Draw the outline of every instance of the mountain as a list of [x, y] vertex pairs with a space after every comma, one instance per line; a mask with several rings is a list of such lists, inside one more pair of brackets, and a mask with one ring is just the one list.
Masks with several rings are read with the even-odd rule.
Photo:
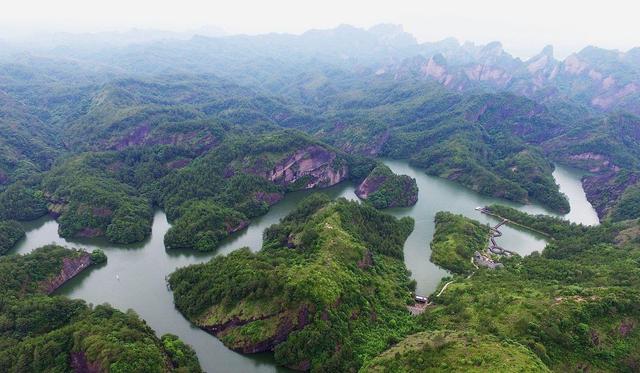
[[[635, 371], [638, 367], [638, 220], [640, 216], [640, 116], [638, 96], [640, 49], [621, 52], [589, 47], [562, 60], [555, 59], [551, 45], [526, 61], [511, 56], [498, 41], [483, 45], [449, 39], [421, 44], [397, 25], [380, 25], [367, 29], [345, 26], [294, 34], [184, 36], [153, 32], [60, 37], [60, 43], [0, 51], [0, 247], [6, 254], [25, 235], [21, 223], [49, 214], [58, 220], [58, 234], [68, 239], [102, 237], [114, 244], [141, 242], [150, 235], [154, 209], [163, 209], [171, 226], [163, 238], [166, 249], [208, 251], [212, 261], [179, 269], [169, 279], [176, 307], [196, 325], [217, 336], [228, 348], [247, 353], [274, 350], [277, 363], [300, 369], [321, 371], [442, 370]], [[191, 350], [173, 336], [157, 337], [136, 314], [46, 294], [89, 264], [92, 254], [48, 246], [26, 256], [0, 256], [0, 371], [82, 370], [141, 371], [199, 371]], [[556, 162], [584, 170], [583, 186], [602, 223], [590, 228], [543, 216], [530, 216], [496, 205], [487, 210], [550, 237], [543, 253], [504, 258], [498, 271], [476, 268], [471, 255], [486, 248], [489, 228], [464, 217], [440, 212], [432, 247], [432, 261], [452, 272], [447, 291], [427, 306], [414, 305], [414, 286], [403, 260], [403, 245], [413, 225], [409, 218], [396, 219], [376, 209], [415, 205], [418, 193], [415, 180], [382, 167], [380, 158], [402, 159], [431, 175], [441, 177], [483, 194], [522, 203], [536, 203], [561, 214], [571, 206], [552, 176]], [[293, 213], [265, 231], [262, 251], [241, 249], [224, 256], [212, 256], [223, 241], [242, 230], [290, 192], [331, 186], [350, 180], [364, 203], [315, 196], [300, 203]], [[412, 317], [407, 308], [421, 308], [423, 315]]]
[[432, 45], [421, 46], [422, 52], [419, 56], [407, 59], [399, 64], [384, 68], [385, 72], [401, 78], [429, 79], [434, 80], [450, 89], [460, 91], [474, 90], [497, 91], [508, 91], [544, 102], [551, 100], [570, 100], [601, 111], [624, 110], [639, 114], [640, 110], [638, 91], [640, 84], [640, 71], [636, 62], [638, 53], [635, 49], [625, 53], [592, 47], [588, 47], [577, 53], [572, 54], [562, 61], [555, 60], [552, 46], [547, 46], [537, 55], [525, 61], [513, 57], [504, 51], [500, 43], [495, 42], [482, 46], [467, 43], [460, 45], [449, 43], [439, 48]]
[[[193, 36], [187, 40], [177, 34], [165, 34], [155, 31], [133, 30], [126, 33], [85, 35], [75, 39], [70, 37], [53, 48], [38, 49], [37, 54], [74, 61], [107, 71], [133, 75], [196, 73], [214, 74], [272, 91], [288, 79], [306, 71], [330, 68], [348, 69], [353, 71], [368, 69], [400, 79], [408, 78], [434, 80], [455, 91], [481, 90], [488, 92], [507, 91], [543, 102], [568, 100], [594, 109], [607, 111], [624, 110], [639, 114], [640, 69], [637, 62], [640, 54], [636, 48], [626, 52], [587, 47], [561, 61], [554, 58], [552, 46], [545, 47], [538, 55], [524, 61], [509, 55], [498, 41], [480, 45], [468, 42], [461, 44], [452, 38], [437, 42], [419, 43], [399, 25], [382, 24], [366, 29], [345, 25], [326, 30], [311, 30], [299, 35], [286, 34], [242, 35], [226, 35], [192, 32]], [[83, 38], [101, 47], [97, 48], [88, 47]], [[124, 41], [112, 43], [105, 41], [119, 38]]]

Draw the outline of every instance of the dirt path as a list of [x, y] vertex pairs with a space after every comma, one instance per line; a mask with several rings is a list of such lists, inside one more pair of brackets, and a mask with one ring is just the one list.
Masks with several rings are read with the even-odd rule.
[[454, 282], [454, 280], [450, 280], [452, 281], [447, 282], [436, 296], [437, 297], [439, 297], [445, 290], [450, 284]]

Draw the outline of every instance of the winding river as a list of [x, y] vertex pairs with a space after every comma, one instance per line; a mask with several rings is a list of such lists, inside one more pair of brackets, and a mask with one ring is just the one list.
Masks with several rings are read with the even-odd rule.
[[[96, 304], [108, 303], [122, 310], [133, 309], [159, 334], [174, 333], [194, 347], [204, 369], [209, 372], [273, 372], [287, 370], [274, 366], [272, 354], [242, 355], [226, 349], [219, 340], [193, 326], [174, 308], [172, 294], [166, 287], [165, 277], [177, 268], [206, 261], [215, 255], [225, 254], [244, 246], [258, 251], [262, 244], [262, 231], [277, 222], [296, 206], [297, 202], [313, 192], [303, 191], [289, 194], [265, 215], [253, 220], [249, 228], [229, 239], [215, 253], [199, 253], [180, 251], [167, 251], [163, 244], [163, 236], [170, 226], [164, 213], [159, 210], [155, 213], [151, 236], [145, 241], [136, 245], [116, 246], [102, 240], [65, 240], [57, 235], [57, 222], [47, 217], [25, 224], [27, 235], [12, 252], [22, 254], [49, 243], [89, 249], [102, 248], [108, 256], [108, 263], [84, 272], [63, 286], [57, 293]], [[435, 213], [444, 210], [460, 213], [483, 222], [495, 224], [495, 220], [475, 210], [475, 206], [482, 206], [497, 202], [509, 205], [531, 213], [550, 213], [537, 205], [518, 205], [501, 200], [480, 195], [452, 182], [427, 175], [403, 161], [384, 160], [395, 173], [416, 177], [419, 189], [418, 203], [412, 207], [386, 210], [396, 216], [413, 216], [416, 224], [404, 247], [406, 265], [412, 272], [418, 284], [416, 293], [427, 295], [434, 291], [440, 280], [447, 272], [430, 262], [429, 243], [433, 234]], [[580, 183], [581, 173], [558, 165], [553, 175], [563, 192], [568, 195], [572, 211], [564, 217], [582, 224], [598, 224], [597, 215], [586, 199]], [[543, 249], [545, 242], [542, 237], [504, 226], [500, 246], [524, 255]], [[344, 183], [322, 191], [333, 198], [344, 197], [355, 201], [354, 186]]]

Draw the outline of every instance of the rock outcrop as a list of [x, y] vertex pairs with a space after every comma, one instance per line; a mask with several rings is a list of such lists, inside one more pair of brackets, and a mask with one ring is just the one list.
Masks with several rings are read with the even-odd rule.
[[84, 352], [80, 351], [78, 352], [73, 352], [70, 354], [71, 360], [70, 364], [73, 372], [78, 373], [100, 373], [104, 371], [98, 363], [92, 363], [88, 361]]
[[235, 225], [231, 224], [233, 223], [225, 222], [225, 226], [227, 234], [231, 234], [239, 231], [249, 226], [250, 222], [246, 220], [242, 220]]
[[328, 150], [320, 146], [313, 145], [297, 151], [278, 162], [275, 166], [264, 175], [268, 180], [278, 184], [296, 189], [309, 189], [317, 187], [327, 187], [335, 185], [344, 180], [348, 177], [348, 167], [346, 162], [340, 162], [336, 153]]
[[51, 294], [58, 288], [71, 279], [86, 269], [92, 264], [90, 254], [88, 253], [81, 253], [78, 257], [72, 258], [63, 258], [62, 269], [58, 275], [41, 283], [41, 287], [46, 294]]
[[603, 219], [612, 208], [619, 202], [621, 197], [628, 188], [640, 184], [640, 173], [636, 172], [631, 172], [627, 174], [621, 175], [613, 171], [610, 171], [584, 177], [582, 182], [585, 193], [588, 200], [593, 206], [597, 213], [599, 218]]
[[[235, 351], [246, 354], [273, 351], [277, 345], [285, 341], [292, 332], [303, 329], [310, 321], [309, 311], [309, 306], [302, 304], [296, 312], [291, 313], [286, 311], [275, 314], [266, 315], [256, 318], [243, 318], [235, 316], [230, 319], [218, 324], [202, 326], [202, 329], [227, 342], [228, 347]], [[235, 343], [229, 343], [230, 338], [224, 338], [233, 332], [237, 329], [255, 321], [263, 321], [277, 324], [272, 335], [265, 336], [265, 338], [257, 341], [241, 339], [235, 340]]]
[[519, 59], [504, 51], [500, 43], [494, 41], [484, 46], [471, 43], [459, 44], [454, 41], [450, 43], [425, 45], [425, 51], [420, 56], [407, 58], [401, 62], [378, 70], [375, 75], [392, 74], [397, 80], [409, 78], [426, 79], [434, 81], [453, 91], [470, 91], [474, 90], [495, 91], [507, 91], [543, 102], [553, 98], [562, 100], [569, 98], [597, 109], [609, 111], [622, 110], [640, 114], [640, 71], [637, 67], [639, 51], [635, 50], [624, 52], [602, 49], [590, 46], [561, 60], [555, 59], [552, 46], [546, 46], [540, 53], [525, 61]]
[[284, 198], [284, 194], [274, 192], [272, 193], [259, 191], [254, 193], [254, 198], [258, 201], [267, 203], [267, 205], [271, 206], [278, 202]]

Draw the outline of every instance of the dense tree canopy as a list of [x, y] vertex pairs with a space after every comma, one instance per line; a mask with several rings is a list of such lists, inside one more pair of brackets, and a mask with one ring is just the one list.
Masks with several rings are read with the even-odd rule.
[[43, 284], [60, 274], [63, 261], [81, 257], [87, 253], [56, 246], [46, 246], [26, 255], [12, 255], [0, 257], [0, 318], [2, 326], [0, 330], [0, 370], [5, 372], [46, 371], [63, 371], [80, 370], [87, 366], [101, 371], [128, 372], [200, 371], [197, 359], [191, 348], [172, 335], [160, 341], [151, 329], [132, 310], [124, 313], [106, 305], [90, 307], [80, 300], [73, 300], [59, 296], [48, 296], [43, 293]]
[[[331, 203], [324, 197], [312, 195], [278, 225], [271, 227], [265, 234], [265, 246], [259, 253], [253, 253], [246, 248], [215, 258], [209, 262], [180, 269], [172, 274], [169, 281], [175, 297], [176, 306], [197, 325], [216, 334], [228, 347], [243, 352], [259, 352], [274, 348], [276, 360], [283, 365], [315, 370], [355, 370], [364, 361], [385, 349], [411, 330], [414, 324], [405, 307], [411, 300], [412, 284], [402, 261], [402, 245], [414, 226], [410, 218], [397, 220], [370, 207], [342, 200]], [[233, 324], [228, 321], [242, 320]]]

